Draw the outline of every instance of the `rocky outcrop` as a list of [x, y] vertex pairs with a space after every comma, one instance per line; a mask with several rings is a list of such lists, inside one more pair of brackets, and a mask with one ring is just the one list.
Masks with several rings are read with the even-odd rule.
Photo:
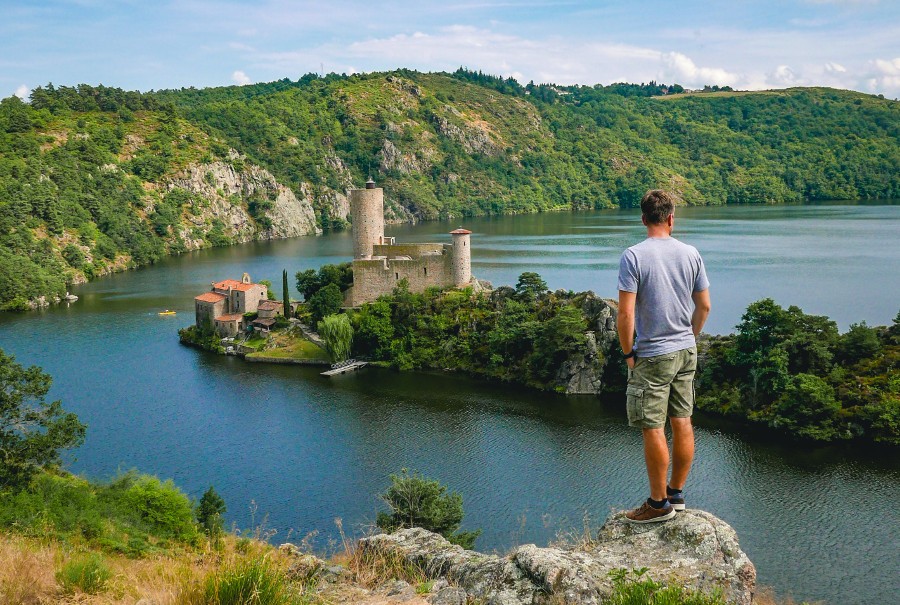
[[[214, 220], [222, 222], [224, 235], [234, 242], [245, 242], [257, 239], [276, 239], [318, 233], [309, 190], [304, 185], [299, 198], [292, 190], [277, 182], [273, 175], [261, 167], [247, 163], [243, 157], [233, 154], [231, 163], [219, 161], [192, 165], [181, 175], [173, 179], [168, 185], [169, 189], [181, 188], [199, 196], [205, 202], [195, 205], [189, 218], [189, 224], [182, 228], [179, 234], [189, 250], [200, 247]], [[271, 206], [265, 213], [271, 223], [271, 227], [263, 228], [251, 216], [248, 210], [248, 203], [252, 198], [270, 202]]]
[[[469, 153], [480, 154], [493, 157], [499, 154], [499, 150], [489, 134], [487, 123], [481, 123], [481, 127], [471, 124], [460, 126], [442, 116], [435, 116], [434, 125], [437, 131], [442, 135], [460, 144]], [[447, 105], [447, 109], [460, 116], [459, 112]]]
[[438, 535], [419, 528], [407, 529], [362, 539], [358, 546], [365, 553], [376, 556], [398, 557], [430, 578], [447, 580], [456, 590], [447, 599], [462, 602], [472, 599], [495, 605], [535, 605], [551, 601], [591, 605], [604, 603], [613, 592], [615, 572], [647, 568], [646, 575], [658, 582], [705, 592], [720, 591], [729, 603], [751, 605], [756, 579], [755, 567], [739, 546], [736, 534], [728, 524], [707, 512], [690, 510], [681, 512], [672, 521], [646, 525], [629, 525], [621, 512], [613, 514], [600, 530], [596, 540], [576, 548], [520, 546], [507, 556], [486, 555], [462, 549]]
[[[599, 394], [603, 388], [603, 375], [611, 354], [617, 345], [618, 337], [616, 326], [616, 317], [617, 309], [615, 301], [598, 297], [591, 291], [577, 294], [574, 301], [580, 308], [591, 330], [585, 333], [586, 343], [582, 354], [574, 356], [563, 363], [556, 376], [556, 382], [565, 389], [566, 394]], [[563, 297], [564, 293], [557, 293]]]

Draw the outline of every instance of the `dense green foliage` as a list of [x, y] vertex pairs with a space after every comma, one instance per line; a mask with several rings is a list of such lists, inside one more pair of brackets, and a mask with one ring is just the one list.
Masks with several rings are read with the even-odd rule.
[[[408, 71], [319, 78], [311, 74], [295, 82], [287, 80], [253, 86], [157, 92], [158, 99], [176, 104], [188, 116], [294, 187], [306, 182], [340, 192], [348, 175], [358, 184], [374, 173], [388, 192], [389, 213], [403, 208], [421, 217], [538, 211], [550, 208], [597, 208], [635, 205], [646, 188], [673, 187], [687, 203], [704, 204], [785, 202], [806, 199], [894, 197], [900, 195], [899, 103], [857, 93], [827, 89], [799, 89], [743, 94], [709, 87], [709, 94], [673, 95], [681, 86], [657, 84], [592, 86], [521, 85], [514, 81], [461, 69], [449, 76]], [[319, 198], [316, 210], [325, 228], [331, 218], [328, 195]]]
[[318, 332], [324, 342], [326, 350], [330, 358], [334, 362], [341, 362], [346, 360], [350, 357], [351, 347], [353, 339], [353, 329], [350, 320], [346, 314], [333, 314], [325, 317], [317, 325]]
[[470, 289], [445, 291], [430, 289], [421, 294], [409, 292], [404, 279], [392, 295], [362, 306], [352, 317], [355, 330], [354, 355], [387, 362], [397, 369], [444, 369], [459, 370], [543, 389], [561, 388], [557, 376], [562, 364], [573, 356], [583, 358], [585, 338], [590, 319], [581, 309], [588, 294], [538, 291], [543, 282], [535, 273], [524, 273], [517, 289], [502, 287], [489, 294], [475, 294]]
[[448, 493], [447, 487], [434, 480], [424, 477], [417, 473], [410, 474], [405, 468], [399, 475], [390, 475], [391, 484], [381, 498], [388, 505], [390, 513], [379, 512], [376, 521], [378, 527], [389, 532], [408, 527], [420, 527], [441, 534], [451, 542], [471, 550], [482, 530], [470, 531], [458, 531], [463, 517], [462, 496], [454, 492]]
[[28, 536], [51, 538], [74, 544], [85, 542], [93, 547], [130, 556], [140, 556], [173, 546], [195, 544], [199, 536], [190, 500], [170, 481], [163, 482], [154, 477], [129, 472], [105, 484], [92, 483], [76, 476], [43, 472], [33, 477], [27, 488], [0, 490], [0, 528], [13, 530]]
[[139, 93], [99, 86], [37, 87], [29, 104], [11, 96], [0, 103], [0, 309], [25, 309], [36, 297], [62, 295], [68, 283], [204, 246], [227, 245], [237, 238], [232, 228], [213, 208], [211, 198], [243, 207], [256, 225], [250, 236], [262, 237], [272, 224], [272, 199], [266, 196], [189, 191], [174, 182], [188, 170], [220, 160], [239, 173], [260, 164], [301, 197], [310, 199], [321, 228], [345, 227], [339, 196], [371, 175], [386, 189], [386, 215], [399, 220], [635, 205], [649, 187], [669, 187], [688, 204], [765, 203], [825, 199], [900, 197], [900, 103], [868, 95], [829, 89], [794, 89], [756, 93], [716, 92], [680, 95], [678, 85], [620, 83], [607, 86], [521, 85], [515, 81], [461, 69], [453, 74], [423, 74], [407, 70], [348, 76], [315, 76], [248, 86]]
[[353, 274], [351, 262], [336, 264], [327, 264], [322, 266], [317, 270], [313, 269], [297, 272], [295, 276], [297, 289], [303, 296], [305, 301], [309, 302], [316, 293], [329, 284], [333, 284], [342, 292], [346, 291], [353, 283]]
[[807, 315], [794, 305], [785, 310], [768, 298], [749, 305], [735, 335], [711, 338], [705, 345], [705, 361], [699, 376], [697, 405], [703, 409], [746, 417], [797, 437], [827, 441], [858, 438], [899, 445], [900, 437], [900, 312], [890, 328], [872, 328], [863, 323], [852, 325], [846, 333], [839, 334], [836, 324], [824, 316]]
[[77, 447], [84, 441], [85, 427], [74, 414], [63, 411], [60, 401], [47, 402], [46, 397], [52, 382], [51, 377], [36, 366], [24, 368], [0, 348], [0, 488], [17, 488], [26, 484], [39, 469], [59, 462], [60, 450]]

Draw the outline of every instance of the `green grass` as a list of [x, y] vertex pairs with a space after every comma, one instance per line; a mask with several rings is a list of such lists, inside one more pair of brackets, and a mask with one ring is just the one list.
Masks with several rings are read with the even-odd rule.
[[247, 358], [257, 358], [261, 359], [270, 358], [280, 359], [315, 360], [322, 360], [327, 361], [328, 357], [327, 353], [317, 345], [308, 340], [302, 339], [291, 339], [280, 346], [264, 351], [248, 354]]
[[208, 577], [205, 586], [203, 602], [207, 605], [295, 605], [303, 602], [299, 595], [295, 594], [284, 574], [264, 556], [248, 561], [239, 562]]
[[72, 559], [63, 565], [56, 574], [56, 578], [63, 592], [70, 594], [80, 591], [89, 594], [95, 594], [104, 591], [112, 575], [102, 556], [96, 553], [92, 553]]
[[670, 585], [666, 586], [653, 580], [646, 573], [648, 569], [642, 568], [630, 572], [624, 569], [613, 571], [614, 592], [605, 603], [612, 605], [726, 605], [726, 601], [719, 591], [708, 594], [688, 589], [678, 585]]

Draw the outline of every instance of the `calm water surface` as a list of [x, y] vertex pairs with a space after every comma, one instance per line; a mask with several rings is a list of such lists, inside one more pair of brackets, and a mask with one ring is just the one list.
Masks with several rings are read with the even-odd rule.
[[[248, 364], [179, 346], [175, 330], [193, 318], [192, 298], [214, 280], [249, 274], [278, 283], [282, 268], [293, 272], [347, 259], [352, 249], [348, 234], [338, 234], [192, 253], [143, 270], [105, 278], [77, 289], [79, 302], [38, 313], [0, 316], [0, 345], [23, 363], [41, 365], [55, 378], [52, 394], [89, 424], [88, 438], [70, 467], [98, 479], [132, 468], [172, 478], [195, 498], [213, 483], [229, 504], [227, 518], [241, 528], [262, 524], [277, 531], [276, 543], [318, 532], [313, 544], [324, 551], [335, 538], [335, 516], [357, 532], [373, 521], [388, 474], [407, 467], [437, 478], [463, 494], [467, 528], [484, 527], [479, 549], [501, 551], [522, 542], [548, 543], [559, 533], [599, 524], [611, 510], [631, 507], [647, 494], [638, 432], [626, 428], [620, 402], [543, 394], [441, 374], [403, 374], [374, 370], [326, 381], [311, 369]], [[897, 456], [836, 447], [812, 448], [761, 440], [701, 417], [696, 459], [689, 489], [689, 505], [709, 510], [732, 524], [759, 572], [759, 581], [795, 598], [840, 603], [892, 602], [900, 583], [900, 509], [895, 505], [900, 466]], [[900, 206], [824, 206], [679, 209], [675, 235], [701, 249], [709, 268], [714, 308], [708, 331], [730, 332], [748, 303], [766, 296], [835, 318], [844, 330], [853, 321], [888, 324], [900, 308]], [[552, 288], [593, 291], [613, 297], [620, 250], [642, 239], [636, 212], [614, 211], [465, 221], [473, 236], [473, 272], [497, 284], [511, 284], [522, 271], [538, 271]], [[457, 222], [395, 227], [388, 232], [404, 241], [445, 241]], [[163, 307], [180, 311], [175, 319], [156, 316]]]

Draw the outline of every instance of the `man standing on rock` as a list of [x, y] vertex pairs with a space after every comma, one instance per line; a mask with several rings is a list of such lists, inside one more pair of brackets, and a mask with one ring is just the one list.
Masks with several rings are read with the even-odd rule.
[[[647, 239], [625, 251], [621, 258], [618, 279], [619, 300], [618, 319], [618, 336], [628, 365], [627, 410], [629, 425], [642, 428], [644, 453], [650, 487], [650, 497], [638, 508], [626, 513], [626, 518], [633, 523], [648, 523], [668, 520], [685, 507], [683, 490], [694, 455], [694, 440], [691, 418], [694, 401], [694, 379], [697, 363], [696, 340], [710, 312], [709, 284], [701, 256], [695, 248], [671, 237], [674, 221], [674, 197], [666, 191], [651, 190], [641, 199], [642, 221], [647, 230]], [[666, 482], [670, 458], [664, 428], [667, 416], [670, 420], [673, 437], [671, 478]]]

